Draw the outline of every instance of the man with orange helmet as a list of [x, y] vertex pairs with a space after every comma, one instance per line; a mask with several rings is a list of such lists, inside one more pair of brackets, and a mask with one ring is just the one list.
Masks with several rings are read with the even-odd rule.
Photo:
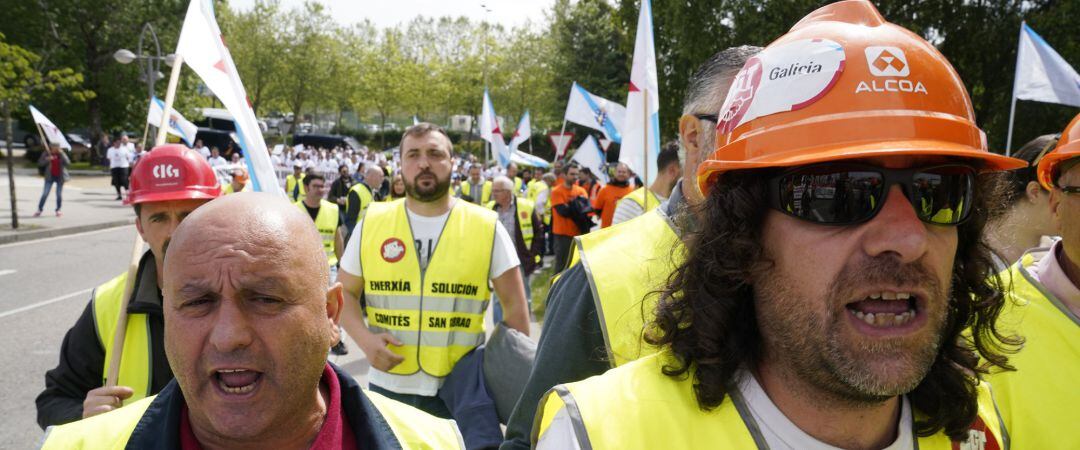
[[232, 171], [230, 183], [226, 184], [222, 187], [222, 195], [226, 195], [249, 190], [247, 185], [248, 177], [246, 171], [240, 167]]
[[1013, 449], [1080, 448], [1080, 434], [1075, 431], [1076, 405], [1080, 404], [1080, 388], [1076, 385], [1080, 377], [1080, 114], [1068, 125], [1055, 148], [1040, 160], [1037, 171], [1040, 184], [1050, 192], [1049, 207], [1053, 226], [1062, 238], [1048, 248], [1031, 249], [1001, 275], [1008, 287], [1007, 296], [1010, 300], [1003, 312], [1000, 321], [1002, 327], [1024, 337], [1024, 348], [1008, 360], [1017, 371], [997, 371], [988, 378], [1003, 409], [1002, 414], [1011, 436]]
[[[699, 166], [697, 181], [705, 198], [688, 233], [685, 258], [668, 281], [644, 333], [657, 352], [583, 381], [555, 386], [541, 401], [532, 439], [538, 448], [921, 448], [1004, 448], [1006, 434], [987, 386], [978, 380], [980, 359], [1002, 365], [1006, 360], [989, 341], [1003, 297], [985, 278], [994, 264], [981, 236], [989, 205], [998, 200], [987, 173], [1021, 166], [1022, 162], [988, 152], [962, 81], [945, 58], [929, 42], [885, 20], [868, 0], [848, 0], [817, 9], [744, 65], [719, 113], [715, 151]], [[973, 329], [970, 340], [961, 339], [961, 331]]]
[[36, 400], [39, 425], [44, 428], [107, 412], [139, 399], [155, 394], [173, 378], [164, 350], [161, 281], [164, 255], [172, 234], [180, 222], [196, 208], [220, 195], [220, 188], [210, 164], [198, 152], [177, 144], [158, 146], [139, 160], [132, 171], [126, 204], [134, 205], [137, 230], [151, 249], [141, 258], [127, 309], [127, 324], [116, 386], [104, 387], [111, 354], [118, 349], [112, 348], [127, 276], [126, 272], [99, 286], [92, 293], [91, 300], [75, 324], [65, 335], [58, 366], [46, 373], [46, 387]]

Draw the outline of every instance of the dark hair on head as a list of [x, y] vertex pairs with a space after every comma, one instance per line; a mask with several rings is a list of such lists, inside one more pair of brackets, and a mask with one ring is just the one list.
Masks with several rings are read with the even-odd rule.
[[657, 165], [658, 171], [663, 171], [673, 164], [681, 166], [679, 159], [679, 143], [676, 141], [671, 141], [663, 146], [657, 158]]
[[408, 127], [404, 130], [399, 147], [401, 147], [407, 137], [421, 137], [433, 133], [441, 134], [446, 140], [450, 154], [453, 155], [453, 144], [447, 132], [441, 126], [426, 122], [421, 122]]
[[315, 180], [322, 180], [325, 184], [325, 177], [320, 174], [312, 172], [308, 172], [305, 176], [303, 180], [303, 184], [305, 187], [310, 186], [310, 183]]
[[346, 164], [340, 164], [338, 170], [340, 171], [342, 169], [348, 169], [349, 166]]
[[[763, 354], [763, 343], [757, 324], [752, 279], [768, 265], [761, 242], [761, 229], [767, 213], [767, 180], [770, 170], [726, 172], [692, 214], [684, 214], [683, 221], [695, 221], [699, 226], [683, 226], [688, 232], [685, 261], [672, 273], [659, 295], [655, 316], [644, 337], [649, 344], [670, 349], [671, 357], [662, 369], [666, 376], [681, 378], [692, 376], [696, 401], [704, 411], [720, 406], [741, 367], [757, 365]], [[977, 415], [976, 374], [986, 374], [990, 365], [1011, 369], [1003, 352], [1023, 342], [1019, 338], [1001, 335], [994, 324], [1004, 304], [1001, 282], [995, 274], [990, 249], [981, 234], [1002, 195], [1001, 178], [982, 174], [977, 177], [973, 212], [967, 221], [958, 226], [958, 246], [952, 274], [949, 313], [943, 332], [943, 345], [925, 378], [908, 396], [914, 408], [925, 416], [915, 422], [918, 435], [927, 436], [943, 429], [954, 440], [963, 439]], [[961, 333], [970, 329], [970, 336]], [[987, 362], [980, 365], [980, 356]]]
[[1008, 194], [1005, 200], [1006, 205], [1011, 206], [1024, 197], [1027, 187], [1030, 182], [1038, 183], [1037, 174], [1038, 163], [1045, 154], [1053, 150], [1060, 138], [1060, 134], [1046, 134], [1031, 140], [1013, 154], [1013, 157], [1027, 161], [1028, 167], [1007, 171], [1002, 174], [1008, 185]]

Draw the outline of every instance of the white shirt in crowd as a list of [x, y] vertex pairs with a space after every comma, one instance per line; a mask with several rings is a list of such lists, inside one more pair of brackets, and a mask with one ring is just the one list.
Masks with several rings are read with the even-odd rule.
[[209, 164], [214, 168], [221, 166], [224, 166], [229, 164], [227, 160], [219, 155], [215, 157], [210, 157], [208, 160]]
[[130, 151], [127, 146], [122, 145], [118, 147], [110, 146], [105, 157], [109, 160], [110, 169], [117, 168], [129, 168], [134, 159], [133, 145]]
[[[798, 428], [771, 400], [754, 376], [748, 372], [741, 371], [738, 389], [769, 448], [775, 450], [842, 450], [818, 440]], [[536, 446], [537, 450], [581, 450], [573, 424], [565, 407], [554, 416], [549, 428], [540, 438]], [[910, 404], [907, 397], [903, 395], [896, 439], [882, 450], [907, 450], [915, 448], [915, 438], [913, 434], [913, 419]], [[733, 401], [729, 395], [724, 401]]]
[[[612, 225], [628, 221], [644, 214], [645, 212], [642, 206], [632, 200], [626, 199], [622, 199], [617, 202], [616, 208], [613, 214]], [[667, 197], [662, 197], [654, 193], [655, 197], [660, 201], [661, 208], [667, 200]]]
[[[392, 392], [428, 396], [435, 396], [442, 385], [443, 378], [434, 377], [421, 371], [411, 375], [396, 375], [371, 368], [369, 374], [369, 383], [379, 386]], [[438, 243], [440, 235], [449, 216], [449, 212], [435, 217], [420, 216], [407, 209], [407, 213], [421, 267], [426, 268], [431, 255]], [[496, 222], [496, 231], [489, 273], [489, 278], [494, 279], [509, 270], [517, 268], [520, 264], [512, 239], [501, 223]], [[362, 277], [362, 269], [360, 261], [361, 234], [363, 220], [360, 220], [351, 236], [340, 261], [340, 269], [356, 277]]]

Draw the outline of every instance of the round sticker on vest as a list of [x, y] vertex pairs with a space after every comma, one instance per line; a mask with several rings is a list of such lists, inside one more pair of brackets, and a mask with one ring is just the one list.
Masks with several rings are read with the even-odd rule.
[[740, 125], [760, 117], [777, 113], [801, 109], [821, 99], [836, 83], [844, 69], [845, 53], [841, 45], [828, 39], [805, 39], [784, 44], [764, 50], [746, 63], [734, 80], [719, 114], [717, 132], [726, 135]]
[[399, 261], [404, 257], [406, 249], [404, 244], [400, 239], [391, 237], [382, 243], [380, 253], [385, 262], [394, 263]]

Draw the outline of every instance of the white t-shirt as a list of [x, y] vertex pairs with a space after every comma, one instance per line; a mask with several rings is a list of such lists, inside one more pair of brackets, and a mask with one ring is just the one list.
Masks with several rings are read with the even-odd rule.
[[[769, 448], [775, 450], [842, 450], [818, 440], [801, 430], [776, 407], [755, 377], [742, 371], [738, 389]], [[565, 407], [555, 415], [548, 430], [538, 439], [537, 450], [563, 449], [570, 450], [581, 450], [573, 425]], [[896, 440], [882, 450], [906, 450], [915, 448], [912, 413], [908, 399], [903, 396]], [[723, 401], [734, 401], [729, 397]]]
[[215, 157], [211, 157], [208, 161], [211, 167], [215, 168], [220, 166], [224, 166], [229, 164], [227, 160], [220, 156]]
[[110, 164], [110, 169], [115, 168], [129, 168], [134, 158], [133, 152], [129, 152], [126, 146], [122, 145], [119, 147], [110, 147], [107, 152], [106, 156]]
[[202, 155], [202, 156], [208, 160], [211, 156], [212, 154], [209, 148], [204, 145], [196, 150]]
[[[372, 367], [369, 373], [369, 383], [377, 385], [393, 392], [427, 396], [435, 396], [442, 385], [443, 378], [435, 377], [421, 371], [411, 375], [398, 375], [380, 371]], [[419, 216], [406, 208], [421, 267], [426, 269], [432, 252], [436, 248], [449, 213], [434, 217]], [[493, 279], [520, 265], [513, 241], [506, 229], [497, 220], [489, 274], [489, 278]], [[360, 261], [361, 233], [363, 222], [361, 218], [354, 230], [340, 260], [340, 270], [362, 278], [362, 269]]]
[[[631, 220], [645, 213], [644, 208], [636, 202], [632, 200], [623, 198], [618, 201], [613, 216], [612, 225], [617, 224]], [[662, 207], [668, 198], [659, 196], [654, 193], [656, 199], [660, 200], [660, 207]]]

